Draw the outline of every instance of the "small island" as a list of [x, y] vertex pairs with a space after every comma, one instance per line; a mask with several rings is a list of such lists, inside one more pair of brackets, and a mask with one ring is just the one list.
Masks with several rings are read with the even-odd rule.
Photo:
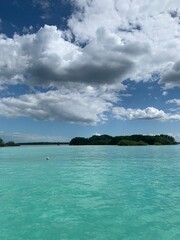
[[162, 135], [149, 136], [151, 135], [141, 135], [121, 136], [117, 136], [113, 137], [108, 135], [99, 135], [101, 136], [93, 135], [92, 137], [88, 138], [80, 137], [76, 137], [71, 140], [69, 144], [72, 145], [109, 145], [128, 146], [137, 146], [156, 145], [173, 145], [177, 144], [177, 143], [173, 137], [171, 136], [160, 134]]

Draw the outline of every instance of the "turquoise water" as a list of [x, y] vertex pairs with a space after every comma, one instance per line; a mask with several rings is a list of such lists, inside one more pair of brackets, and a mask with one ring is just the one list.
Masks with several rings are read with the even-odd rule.
[[[33, 147], [29, 146], [23, 147], [0, 148], [0, 239], [5, 240], [124, 240], [180, 240], [180, 145], [175, 146], [130, 147], [102, 146], [43, 146]], [[45, 157], [49, 156], [50, 160], [46, 162]]]

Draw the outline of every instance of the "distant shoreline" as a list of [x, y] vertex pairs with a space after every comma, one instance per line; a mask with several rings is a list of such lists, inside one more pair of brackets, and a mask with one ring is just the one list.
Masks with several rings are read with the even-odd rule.
[[99, 135], [101, 136], [94, 135], [90, 138], [78, 137], [73, 138], [70, 142], [26, 142], [16, 143], [12, 141], [10, 141], [6, 143], [5, 144], [1, 138], [0, 139], [0, 147], [6, 147], [25, 146], [46, 146], [51, 145], [59, 146], [66, 145], [77, 146], [77, 145], [81, 146], [86, 145], [91, 146], [95, 146], [99, 145], [100, 146], [104, 145], [129, 146], [150, 146], [154, 145], [158, 146], [165, 145], [176, 145], [180, 144], [180, 142], [176, 142], [174, 138], [171, 136], [160, 134], [162, 135], [153, 135], [155, 136], [147, 135], [139, 135], [121, 136], [117, 136], [113, 137], [109, 135]]
[[65, 145], [69, 145], [69, 142], [27, 142], [15, 143], [14, 141], [10, 141], [6, 143], [0, 138], [0, 147], [10, 147], [25, 146], [36, 146], [45, 145], [43, 146], [50, 145], [58, 145], [56, 146]]
[[58, 145], [56, 146], [65, 145], [69, 145], [69, 142], [29, 142], [25, 143], [18, 143], [19, 146], [24, 146], [29, 145], [33, 146], [34, 144], [35, 146], [42, 145]]

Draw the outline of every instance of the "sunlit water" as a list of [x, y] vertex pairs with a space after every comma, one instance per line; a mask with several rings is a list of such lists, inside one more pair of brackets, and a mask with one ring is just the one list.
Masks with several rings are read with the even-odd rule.
[[[172, 146], [119, 147], [115, 146], [49, 146], [0, 148], [0, 239], [5, 240], [124, 240], [180, 240], [180, 145]], [[45, 160], [48, 155], [49, 161]]]

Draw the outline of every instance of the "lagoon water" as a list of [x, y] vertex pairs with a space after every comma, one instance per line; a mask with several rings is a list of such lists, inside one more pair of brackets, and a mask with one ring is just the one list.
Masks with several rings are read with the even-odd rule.
[[[154, 146], [132, 147], [102, 146], [35, 146], [0, 148], [0, 239], [5, 240], [142, 240], [180, 240], [180, 145], [175, 146]], [[45, 160], [47, 155], [50, 160]]]

